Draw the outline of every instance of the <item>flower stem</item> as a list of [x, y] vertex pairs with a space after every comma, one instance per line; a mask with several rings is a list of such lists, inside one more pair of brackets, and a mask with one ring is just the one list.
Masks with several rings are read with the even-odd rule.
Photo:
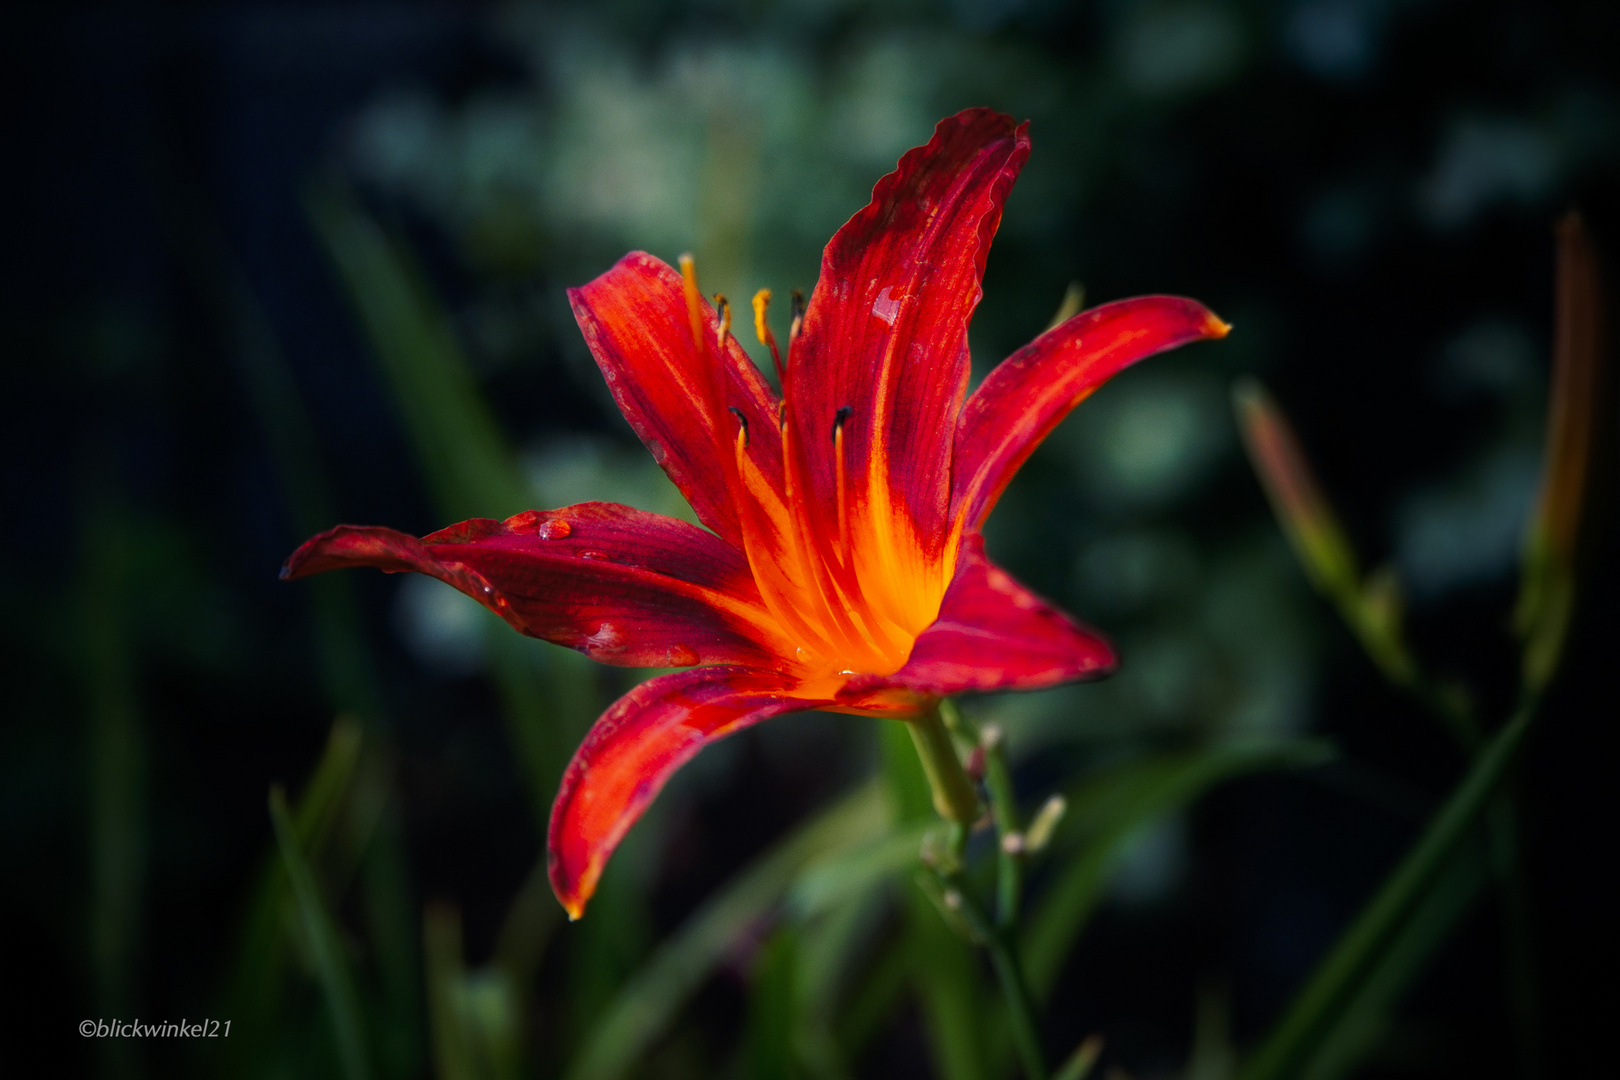
[[979, 813], [978, 798], [966, 774], [936, 706], [907, 724], [929, 783], [935, 808], [940, 815], [948, 820], [964, 826], [972, 825]]
[[1028, 1080], [1047, 1080], [1048, 1075], [1034, 1020], [1034, 1007], [1020, 961], [1005, 932], [997, 932], [989, 944], [990, 955], [1007, 1002], [1013, 1040]]
[[1002, 931], [1010, 930], [1016, 923], [1022, 901], [1022, 866], [1020, 854], [1005, 843], [1008, 836], [1021, 839], [1017, 803], [1009, 770], [999, 737], [984, 739], [985, 781], [998, 834], [1002, 842], [997, 845], [997, 926]]

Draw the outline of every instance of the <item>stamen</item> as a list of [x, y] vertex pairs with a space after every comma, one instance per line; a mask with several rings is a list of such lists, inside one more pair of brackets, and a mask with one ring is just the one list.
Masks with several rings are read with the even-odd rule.
[[688, 311], [690, 331], [695, 346], [700, 353], [705, 352], [702, 311], [702, 295], [698, 286], [694, 258], [689, 254], [683, 253], [678, 258], [678, 263], [683, 279], [683, 288]]
[[786, 386], [786, 371], [775, 339], [768, 325], [766, 314], [771, 295], [770, 289], [761, 289], [754, 296], [752, 302], [756, 334], [760, 342], [769, 349], [779, 379], [779, 383], [785, 394]]
[[847, 484], [844, 447], [844, 425], [852, 413], [851, 407], [846, 405], [839, 408], [836, 413], [832, 431], [835, 465], [836, 498], [838, 521], [838, 551], [840, 560], [848, 564], [850, 559]]
[[803, 292], [797, 288], [791, 291], [791, 299], [790, 346], [797, 338], [801, 331], [806, 308]]
[[727, 410], [736, 417], [740, 426], [740, 433], [742, 446], [746, 447], [748, 443], [748, 422], [746, 416], [738, 407], [730, 406]]
[[725, 343], [730, 332], [731, 320], [731, 310], [728, 299], [722, 294], [717, 293], [713, 298], [719, 309], [720, 317], [720, 326], [718, 338], [721, 344], [721, 348], [725, 349]]
[[845, 405], [836, 410], [832, 433], [832, 437], [836, 444], [841, 429], [843, 425], [849, 418], [853, 411], [851, 406]]

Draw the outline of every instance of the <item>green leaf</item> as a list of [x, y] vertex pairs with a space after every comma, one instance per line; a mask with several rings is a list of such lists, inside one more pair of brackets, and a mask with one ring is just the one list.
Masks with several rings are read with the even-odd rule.
[[945, 922], [931, 900], [915, 884], [909, 891], [906, 913], [912, 985], [924, 1018], [935, 1073], [943, 1080], [981, 1080], [988, 1076], [981, 1038], [986, 1021], [995, 1010], [982, 998], [979, 963], [971, 945]]
[[1526, 706], [1486, 744], [1467, 775], [1429, 823], [1425, 831], [1317, 969], [1276, 1028], [1242, 1071], [1242, 1080], [1291, 1080], [1341, 1037], [1340, 1023], [1353, 1013], [1353, 1005], [1384, 970], [1383, 965], [1490, 800], [1533, 722], [1535, 712]]
[[[287, 972], [287, 936], [284, 914], [291, 897], [285, 858], [273, 851], [260, 872], [234, 967], [228, 1010], [241, 1026], [241, 1039], [233, 1035], [228, 1046], [231, 1075], [243, 1075], [259, 1067], [269, 1054], [276, 1031], [283, 1029], [282, 1010]], [[320, 857], [334, 832], [359, 762], [362, 743], [361, 725], [351, 717], [340, 717], [334, 724], [323, 753], [292, 814], [291, 827], [300, 850], [309, 853], [305, 858]]]
[[801, 951], [796, 928], [785, 923], [767, 940], [754, 958], [744, 1047], [745, 1075], [752, 1080], [790, 1080], [798, 1074], [795, 1046], [799, 1014], [797, 970]]
[[807, 823], [752, 864], [687, 920], [625, 985], [609, 1009], [587, 1035], [568, 1075], [574, 1080], [609, 1080], [630, 1075], [646, 1049], [665, 1031], [679, 1009], [737, 943], [783, 902], [802, 870], [821, 858], [835, 859], [878, 834], [890, 823], [890, 804], [881, 785], [874, 783], [859, 788]]
[[1187, 805], [1218, 784], [1240, 776], [1270, 769], [1298, 767], [1318, 763], [1330, 756], [1329, 747], [1316, 741], [1233, 741], [1194, 751], [1155, 756], [1111, 770], [1102, 776], [1086, 780], [1068, 794], [1069, 808], [1053, 842], [1059, 848], [1081, 843], [1080, 850], [1045, 891], [1022, 937], [1022, 954], [1032, 992], [1039, 1000], [1048, 994], [1085, 923], [1104, 896], [1121, 850], [1138, 829], [1160, 816]]
[[278, 787], [271, 787], [269, 808], [279, 849], [297, 907], [302, 928], [314, 961], [338, 1047], [340, 1060], [346, 1080], [365, 1080], [370, 1073], [359, 1005], [340, 935], [326, 907], [286, 805], [284, 792]]
[[519, 1075], [520, 1043], [515, 989], [504, 971], [496, 968], [470, 974], [464, 965], [460, 914], [451, 904], [429, 903], [423, 914], [423, 948], [427, 972], [427, 994], [437, 1080], [514, 1080]]
[[[475, 517], [505, 517], [529, 508], [539, 501], [482, 395], [449, 320], [406, 251], [341, 190], [332, 187], [308, 200], [315, 227], [344, 283], [393, 394], [437, 509], [449, 521]], [[585, 657], [567, 650], [548, 650], [513, 633], [504, 622], [488, 616], [490, 658], [508, 730], [528, 779], [537, 823], [544, 831], [556, 786], [568, 758], [600, 708], [592, 667]]]
[[320, 236], [341, 275], [388, 379], [438, 507], [457, 517], [505, 517], [529, 508], [532, 493], [481, 395], [450, 324], [419, 270], [408, 261], [400, 247], [344, 193], [328, 188], [310, 200], [311, 213]]
[[[88, 724], [89, 790], [88, 823], [90, 891], [88, 937], [97, 1008], [107, 1015], [127, 1015], [134, 1007], [136, 966], [140, 950], [147, 871], [149, 795], [145, 722], [142, 714], [129, 607], [131, 577], [128, 517], [111, 498], [100, 498], [81, 529], [82, 560], [77, 583], [79, 670], [82, 675]], [[105, 1039], [98, 1050], [108, 1075], [132, 1075], [139, 1070], [134, 1048]]]

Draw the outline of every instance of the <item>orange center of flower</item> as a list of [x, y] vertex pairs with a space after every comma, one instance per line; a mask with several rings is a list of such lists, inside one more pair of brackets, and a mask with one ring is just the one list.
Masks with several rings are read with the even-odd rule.
[[[787, 393], [802, 311], [796, 295], [787, 357], [782, 356], [765, 318], [770, 292], [763, 289], [753, 300], [755, 330], [770, 351], [784, 392], [778, 406], [782, 467], [780, 477], [765, 477], [749, 452], [749, 426], [739, 411], [717, 430], [735, 432], [723, 457], [751, 571], [778, 634], [780, 651], [812, 684], [857, 674], [888, 675], [904, 665], [919, 634], [936, 619], [954, 561], [955, 543], [932, 555], [920, 541], [910, 516], [891, 498], [886, 460], [878, 449], [864, 462], [850, 462], [844, 428], [857, 419], [846, 406], [827, 419], [795, 417]], [[720, 410], [726, 400], [722, 357], [730, 330], [730, 305], [718, 296], [721, 324], [717, 343], [706, 334], [702, 298], [690, 256], [680, 258], [693, 340], [711, 362], [710, 408]], [[804, 439], [830, 437], [833, 446], [834, 492], [819, 500], [808, 486]], [[864, 485], [850, 482], [856, 469], [864, 469]]]

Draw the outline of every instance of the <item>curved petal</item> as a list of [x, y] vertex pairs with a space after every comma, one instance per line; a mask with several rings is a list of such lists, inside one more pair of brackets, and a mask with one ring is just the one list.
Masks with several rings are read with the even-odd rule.
[[[777, 484], [781, 476], [780, 439], [775, 395], [734, 337], [726, 336], [722, 400], [716, 400], [713, 362], [702, 355], [693, 341], [681, 274], [667, 264], [644, 252], [631, 252], [595, 281], [567, 291], [577, 322], [624, 416], [695, 510], [701, 522], [740, 549], [743, 541], [725, 463], [732, 453], [737, 422], [729, 409], [739, 409], [748, 424], [748, 451], [762, 475]], [[705, 332], [713, 342], [719, 321], [713, 309], [704, 303]]]
[[918, 637], [906, 664], [892, 675], [850, 682], [840, 699], [893, 686], [940, 697], [968, 690], [1036, 689], [1078, 679], [1098, 678], [1111, 673], [1118, 663], [1110, 643], [1096, 631], [1082, 626], [1020, 585], [984, 555], [982, 537], [974, 533], [964, 540], [957, 571], [943, 601], [938, 619]]
[[549, 512], [529, 511], [506, 520], [474, 519], [421, 538], [381, 527], [338, 526], [306, 542], [288, 559], [281, 576], [291, 579], [347, 566], [372, 566], [389, 572], [416, 571], [441, 579], [480, 602], [523, 633], [578, 649], [600, 662], [634, 666], [681, 666], [722, 663], [774, 666], [780, 654], [777, 635], [742, 556], [715, 536], [688, 523], [612, 503], [584, 503]]
[[1114, 302], [1078, 314], [1013, 354], [991, 372], [963, 407], [956, 427], [953, 466], [952, 518], [959, 530], [977, 530], [1016, 471], [1048, 433], [1083, 399], [1122, 369], [1153, 354], [1200, 339], [1224, 337], [1230, 328], [1196, 301], [1175, 297], [1151, 296]]
[[824, 510], [834, 504], [836, 483], [834, 449], [829, 437], [840, 409], [849, 409], [843, 430], [852, 517], [889, 515], [892, 501], [907, 509], [912, 537], [937, 554], [944, 542], [949, 501], [949, 461], [954, 417], [965, 393], [968, 374], [967, 328], [981, 293], [980, 280], [1005, 197], [1030, 151], [1025, 126], [987, 109], [971, 109], [940, 122], [930, 143], [912, 150], [874, 188], [871, 203], [848, 221], [827, 245], [817, 283], [790, 360], [788, 397], [794, 423], [800, 426], [809, 480]]
[[581, 917], [609, 856], [675, 770], [708, 743], [780, 713], [816, 708], [825, 702], [790, 697], [795, 682], [779, 673], [734, 667], [716, 667], [667, 674], [636, 687], [612, 705], [594, 725], [565, 772], [552, 812], [548, 840], [548, 870], [553, 889], [572, 919]]

